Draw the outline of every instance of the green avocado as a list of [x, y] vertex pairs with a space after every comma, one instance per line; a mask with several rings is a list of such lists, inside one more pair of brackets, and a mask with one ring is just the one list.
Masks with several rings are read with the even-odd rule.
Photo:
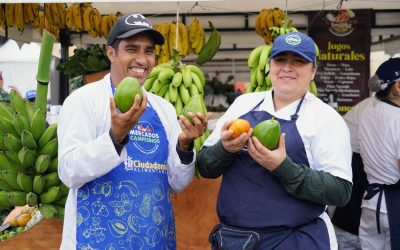
[[270, 150], [273, 150], [277, 148], [279, 142], [280, 136], [280, 123], [272, 117], [272, 119], [266, 120], [259, 123], [254, 127], [253, 132], [253, 136], [255, 136], [264, 146]]
[[117, 107], [120, 111], [124, 113], [128, 111], [133, 105], [134, 103], [135, 97], [138, 93], [140, 96], [140, 101], [142, 100], [143, 96], [143, 94], [140, 82], [135, 78], [131, 77], [124, 77], [126, 78], [122, 79], [115, 90], [114, 99]]
[[189, 101], [184, 107], [182, 111], [182, 113], [193, 125], [194, 123], [191, 117], [188, 113], [191, 112], [194, 114], [198, 113], [199, 111], [205, 117], [207, 114], [206, 106], [204, 102], [203, 97], [200, 95], [195, 95], [191, 97]]

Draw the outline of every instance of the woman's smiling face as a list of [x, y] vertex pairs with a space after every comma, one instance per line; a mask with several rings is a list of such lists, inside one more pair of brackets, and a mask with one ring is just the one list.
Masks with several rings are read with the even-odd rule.
[[302, 57], [292, 52], [284, 52], [271, 59], [270, 64], [270, 72], [269, 72], [272, 84], [274, 91], [274, 95], [283, 96], [292, 101], [294, 101], [302, 97], [308, 90], [310, 81], [314, 78], [316, 72], [316, 68], [314, 64], [306, 60]]

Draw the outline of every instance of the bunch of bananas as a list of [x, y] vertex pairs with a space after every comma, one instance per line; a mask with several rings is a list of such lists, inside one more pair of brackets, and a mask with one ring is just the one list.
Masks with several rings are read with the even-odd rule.
[[22, 33], [24, 30], [26, 24], [30, 24], [33, 28], [37, 28], [39, 25], [39, 3], [10, 3], [8, 4], [0, 4], [0, 26], [5, 29], [6, 23], [8, 27], [16, 26], [18, 30]]
[[173, 51], [175, 48], [178, 54], [181, 58], [183, 58], [191, 53], [191, 48], [189, 43], [189, 39], [188, 32], [185, 25], [179, 21], [178, 26], [176, 22], [166, 23], [160, 23], [154, 25], [154, 29], [158, 30], [164, 37], [165, 41], [163, 45], [156, 45], [155, 51], [159, 64], [167, 62], [173, 57]]
[[65, 185], [61, 183], [57, 173], [58, 161], [57, 154], [58, 144], [56, 136], [57, 127], [56, 123], [46, 127], [46, 115], [44, 110], [33, 108], [30, 102], [23, 99], [15, 89], [10, 92], [10, 105], [4, 103], [0, 103], [0, 200], [0, 208], [7, 208], [13, 206], [22, 206], [28, 204], [30, 207], [39, 205], [43, 216], [47, 218], [51, 218], [56, 215], [61, 218], [63, 213], [66, 197], [68, 193], [68, 189]]
[[271, 82], [269, 75], [269, 63], [268, 63], [271, 51], [272, 46], [268, 44], [260, 45], [251, 51], [248, 60], [248, 65], [250, 69], [250, 82], [245, 92], [256, 92], [268, 90], [272, 87]]
[[101, 15], [99, 11], [90, 4], [88, 3], [72, 3], [68, 8], [66, 14], [66, 26], [70, 29], [76, 29], [74, 30], [81, 33], [84, 29], [88, 32], [90, 36], [94, 37], [101, 36], [108, 38], [109, 33], [112, 27], [116, 21], [118, 17], [123, 14], [119, 12], [115, 14], [111, 13], [108, 15]]
[[[269, 60], [271, 52], [272, 46], [267, 44], [262, 44], [264, 45], [260, 45], [251, 51], [248, 58], [248, 65], [250, 69], [250, 82], [246, 89], [246, 93], [255, 92], [265, 91], [271, 89], [272, 86], [271, 81], [269, 74]], [[317, 97], [317, 88], [314, 80], [311, 80], [309, 87], [309, 91]], [[316, 48], [317, 56], [319, 55], [319, 51], [317, 45], [315, 44]]]
[[189, 41], [190, 47], [192, 50], [194, 54], [198, 55], [203, 47], [204, 47], [206, 41], [206, 37], [205, 32], [199, 20], [195, 17], [190, 24], [188, 29], [189, 37]]
[[170, 61], [160, 64], [153, 68], [143, 86], [148, 91], [162, 97], [174, 105], [177, 116], [180, 116], [184, 107], [189, 101], [191, 96], [200, 95], [204, 96], [205, 77], [204, 74], [200, 68], [194, 65], [187, 65], [180, 63], [176, 64], [172, 59]]
[[273, 42], [273, 38], [272, 33], [269, 28], [275, 27], [279, 27], [283, 26], [283, 23], [285, 19], [285, 14], [281, 9], [277, 8], [271, 8], [269, 9], [262, 9], [259, 13], [256, 19], [255, 24], [255, 29], [258, 35], [259, 35], [263, 38], [265, 43], [267, 44], [271, 44]]

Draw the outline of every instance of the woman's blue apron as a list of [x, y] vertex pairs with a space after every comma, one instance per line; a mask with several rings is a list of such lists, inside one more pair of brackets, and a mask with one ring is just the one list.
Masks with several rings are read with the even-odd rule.
[[164, 128], [155, 110], [149, 105], [137, 124], [132, 129], [129, 134], [129, 141], [126, 147], [128, 156], [125, 161], [105, 175], [86, 184], [78, 190], [77, 207], [77, 249], [176, 249], [175, 226], [173, 211], [169, 194], [167, 157], [168, 159], [168, 142]]
[[[380, 209], [383, 193], [385, 193], [386, 206], [387, 210], [389, 225], [391, 248], [393, 250], [400, 250], [400, 212], [400, 179], [397, 183], [390, 185], [381, 184], [377, 183], [368, 184], [366, 191], [367, 192], [364, 199], [368, 200], [372, 198], [377, 194], [379, 194], [377, 203], [376, 214], [376, 218], [377, 230], [380, 234], [380, 221], [379, 219]], [[385, 99], [381, 101], [391, 105], [400, 108], [400, 106], [396, 104], [391, 101]]]
[[[273, 175], [266, 169], [253, 160], [245, 148], [232, 166], [224, 173], [218, 197], [217, 206], [218, 215], [221, 223], [225, 225], [242, 228], [251, 229], [258, 232], [261, 237], [261, 243], [258, 249], [317, 249], [330, 249], [329, 237], [326, 225], [319, 217], [325, 210], [325, 206], [304, 200], [297, 199], [288, 193], [280, 183], [279, 179]], [[282, 133], [286, 133], [286, 152], [293, 162], [309, 166], [305, 148], [296, 126], [296, 122], [303, 100], [302, 98], [290, 120], [274, 118], [280, 122]], [[261, 102], [253, 110], [239, 118], [249, 120], [252, 127], [262, 121], [273, 118], [268, 112], [257, 110]]]

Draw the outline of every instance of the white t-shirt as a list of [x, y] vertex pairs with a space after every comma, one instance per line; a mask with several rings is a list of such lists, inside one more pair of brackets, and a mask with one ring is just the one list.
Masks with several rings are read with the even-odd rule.
[[[83, 86], [72, 93], [65, 101], [60, 112], [58, 125], [59, 159], [59, 177], [70, 189], [65, 208], [62, 245], [60, 249], [76, 249], [76, 212], [78, 189], [85, 184], [107, 173], [124, 161], [128, 157], [125, 146], [119, 156], [108, 133], [111, 125], [110, 108], [110, 99], [112, 92], [109, 73], [102, 80]], [[175, 192], [180, 191], [190, 183], [194, 174], [194, 160], [188, 165], [182, 164], [176, 150], [178, 136], [181, 131], [174, 107], [164, 99], [153, 94], [147, 93], [148, 101], [156, 111], [164, 127], [169, 144], [168, 169], [168, 178], [170, 189]]]
[[[369, 103], [360, 116], [359, 127], [359, 137], [360, 153], [363, 160], [365, 172], [369, 183], [391, 184], [397, 183], [400, 178], [400, 173], [398, 161], [400, 158], [400, 108], [388, 104], [376, 99], [375, 101]], [[362, 207], [366, 207], [371, 209], [376, 210], [376, 203], [379, 195], [375, 195], [371, 200], [363, 200]], [[386, 213], [386, 203], [383, 195], [380, 212]]]

